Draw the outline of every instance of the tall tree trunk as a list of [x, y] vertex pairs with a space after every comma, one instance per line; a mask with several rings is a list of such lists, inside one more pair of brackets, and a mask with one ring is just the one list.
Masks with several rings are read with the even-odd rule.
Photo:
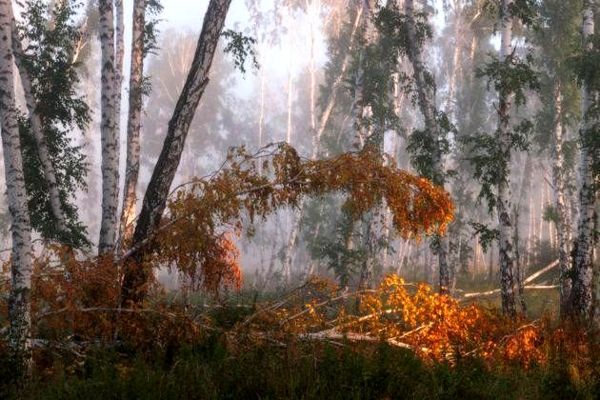
[[12, 353], [18, 363], [27, 364], [29, 350], [29, 337], [31, 324], [30, 313], [30, 299], [32, 266], [31, 253], [31, 226], [27, 203], [27, 195], [25, 185], [18, 122], [18, 115], [16, 107], [13, 70], [14, 66], [12, 35], [12, 4], [10, 0], [0, 0], [0, 120], [5, 172], [6, 189], [11, 225], [12, 242], [11, 265], [11, 285], [8, 314], [10, 323], [9, 334], [9, 346]]
[[[593, 264], [592, 260], [594, 243], [595, 205], [595, 192], [592, 166], [595, 156], [591, 147], [596, 131], [592, 128], [597, 122], [596, 111], [592, 110], [598, 100], [598, 93], [590, 89], [585, 83], [582, 92], [582, 103], [583, 119], [580, 134], [579, 195], [579, 215], [577, 227], [577, 235], [575, 243], [573, 269], [573, 278], [571, 294], [571, 306], [573, 315], [586, 319], [591, 317], [593, 306], [592, 292], [593, 270]], [[583, 14], [583, 34], [584, 46], [590, 51], [593, 46], [591, 39], [595, 32], [594, 20], [595, 2], [591, 0], [585, 0]]]
[[[363, 7], [359, 6], [353, 23], [349, 41], [349, 47], [344, 57], [339, 73], [333, 83], [330, 94], [327, 99], [326, 104], [321, 113], [318, 125], [316, 119], [316, 69], [314, 66], [314, 49], [311, 47], [311, 65], [310, 69], [311, 77], [310, 101], [311, 125], [311, 131], [313, 135], [311, 159], [316, 160], [319, 155], [321, 138], [329, 121], [329, 119], [336, 104], [338, 93], [343, 84], [352, 57], [352, 53], [355, 43], [355, 39], [359, 26], [363, 12]], [[300, 221], [305, 204], [304, 199], [301, 199], [296, 212], [291, 233], [289, 238], [285, 262], [291, 264], [293, 261], [292, 248], [296, 244], [299, 233]], [[320, 222], [316, 227], [315, 232], [319, 232], [321, 227]], [[314, 267], [314, 263], [309, 266], [309, 276]], [[311, 42], [311, 46], [315, 45], [312, 37]], [[317, 0], [312, 0], [313, 4]]]
[[60, 193], [55, 169], [51, 159], [45, 135], [43, 131], [43, 125], [37, 110], [37, 103], [34, 97], [32, 87], [31, 78], [24, 64], [24, 50], [17, 31], [16, 22], [11, 4], [10, 9], [10, 13], [12, 32], [12, 49], [15, 61], [20, 77], [32, 132], [36, 144], [37, 152], [43, 172], [45, 181], [48, 188], [49, 201], [52, 214], [55, 219], [56, 226], [61, 233], [67, 233], [68, 230], [66, 217], [62, 208], [62, 204], [60, 198]]
[[461, 69], [460, 60], [462, 33], [462, 9], [461, 0], [455, 0], [453, 5], [454, 11], [454, 47], [453, 52], [452, 67], [449, 79], [448, 88], [448, 95], [446, 100], [445, 111], [449, 117], [453, 117], [457, 83], [459, 73]]
[[523, 263], [524, 258], [521, 252], [521, 234], [519, 229], [523, 207], [525, 200], [525, 194], [528, 193], [528, 189], [530, 185], [532, 168], [532, 157], [530, 153], [527, 153], [524, 165], [522, 169], [523, 173], [521, 179], [521, 183], [519, 187], [517, 201], [513, 208], [514, 240], [513, 238], [514, 252], [514, 261], [518, 294], [518, 299], [521, 311], [525, 315], [527, 311], [527, 307], [524, 294], [524, 288], [525, 270], [527, 265]]
[[[406, 0], [404, 6], [407, 21], [408, 51], [408, 57], [413, 67], [413, 77], [416, 82], [418, 103], [420, 109], [423, 116], [426, 130], [431, 136], [431, 142], [435, 143], [431, 156], [432, 160], [432, 166], [429, 178], [437, 185], [444, 186], [444, 170], [440, 145], [440, 141], [443, 140], [441, 130], [437, 120], [436, 93], [435, 83], [428, 82], [426, 65], [423, 63], [421, 51], [417, 47], [417, 40], [416, 23], [414, 13], [414, 0]], [[439, 269], [439, 284], [441, 292], [447, 292], [451, 283], [450, 270], [447, 259], [448, 247], [448, 240], [446, 237], [438, 236], [433, 239], [433, 248], [438, 257]]]
[[[510, 168], [511, 134], [509, 127], [513, 96], [500, 91], [499, 95], [498, 118], [498, 140], [501, 154], [505, 157], [504, 163], [507, 167], [497, 183], [497, 211], [499, 222], [499, 257], [501, 281], [501, 288], [502, 308], [504, 313], [511, 316], [516, 315], [513, 271], [514, 267], [514, 254], [513, 241], [515, 228], [511, 216], [511, 207]], [[509, 62], [512, 52], [512, 31], [513, 19], [509, 11], [513, 0], [502, 0], [500, 60], [502, 62]]]
[[189, 128], [209, 80], [208, 76], [214, 55], [231, 2], [231, 0], [210, 0], [189, 74], [168, 126], [167, 134], [160, 155], [156, 164], [143, 201], [142, 208], [133, 237], [133, 254], [126, 260], [122, 299], [123, 305], [130, 302], [137, 303], [145, 297], [150, 271], [143, 264], [144, 256], [152, 251], [146, 244], [152, 239], [153, 233], [158, 227], [166, 205], [168, 194], [181, 158]]
[[[263, 55], [261, 60], [260, 77], [260, 106], [258, 124], [258, 147], [260, 150], [263, 146], [264, 140], [264, 131], [265, 109], [265, 89], [266, 84], [265, 69], [264, 67], [265, 63], [264, 57]], [[262, 174], [263, 165], [260, 162], [258, 165], [259, 174]]]
[[144, 46], [145, 12], [146, 0], [135, 0], [133, 6], [132, 48], [131, 53], [131, 59], [129, 93], [129, 106], [127, 128], [127, 150], [122, 212], [120, 225], [121, 233], [120, 241], [125, 245], [131, 241], [133, 234], [133, 223], [136, 213], [136, 189], [138, 180], [140, 163], [140, 135], [142, 114], [143, 92]]
[[570, 264], [569, 250], [570, 226], [567, 211], [565, 187], [565, 176], [564, 155], [563, 151], [564, 139], [562, 117], [563, 119], [562, 103], [563, 99], [560, 81], [556, 81], [554, 85], [554, 110], [553, 133], [554, 139], [552, 156], [553, 160], [552, 173], [554, 193], [554, 205], [557, 217], [556, 224], [556, 228], [558, 239], [559, 267], [560, 275], [560, 312], [563, 317], [568, 309], [568, 300], [570, 296], [571, 282], [569, 278]]
[[119, 188], [119, 141], [118, 122], [119, 114], [117, 97], [120, 97], [119, 84], [120, 75], [117, 71], [117, 58], [115, 54], [115, 36], [113, 4], [111, 0], [99, 0], [98, 4], [100, 19], [100, 36], [102, 56], [101, 81], [101, 136], [102, 158], [101, 166], [102, 174], [102, 215], [98, 250], [99, 254], [107, 254], [113, 251], [115, 244], [117, 231]]
[[[316, 25], [315, 20], [320, 16], [320, 5], [319, 0], [311, 0], [309, 4], [307, 0], [307, 10], [309, 15], [310, 27], [310, 48], [309, 71], [310, 79], [309, 100], [310, 131], [313, 136], [312, 160], [316, 159], [318, 149], [313, 146], [317, 146], [315, 137], [317, 133], [316, 130], [316, 78], [315, 55], [315, 47]], [[295, 250], [300, 230], [300, 224], [305, 202], [303, 197], [299, 202], [297, 210], [292, 210], [292, 222], [284, 257], [284, 271], [291, 271], [293, 263]]]
[[[288, 234], [287, 242], [285, 244], [283, 266], [283, 277], [285, 285], [289, 285], [291, 280], [292, 260], [292, 253], [295, 242], [295, 236], [297, 233], [297, 228], [299, 225], [299, 218], [293, 210], [291, 210], [291, 214], [286, 214], [286, 225], [290, 227]], [[285, 142], [289, 145], [291, 145], [293, 129], [293, 92], [294, 88], [292, 70], [292, 64], [290, 62], [288, 74], [287, 97], [287, 125]]]

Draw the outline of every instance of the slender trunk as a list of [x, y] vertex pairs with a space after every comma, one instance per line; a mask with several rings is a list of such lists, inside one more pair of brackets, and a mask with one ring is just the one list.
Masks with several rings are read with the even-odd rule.
[[124, 66], [124, 19], [123, 0], [114, 0], [115, 20], [115, 75], [116, 79], [115, 96], [115, 108], [116, 112], [115, 121], [115, 131], [120, 135], [122, 87]]
[[[295, 210], [291, 210], [291, 217], [288, 213], [287, 217], [287, 224], [290, 228], [290, 229], [285, 247], [285, 253], [283, 263], [283, 276], [285, 284], [289, 285], [291, 280], [292, 258], [293, 248], [295, 244], [299, 226], [300, 217]], [[291, 145], [293, 126], [292, 114], [293, 104], [293, 78], [290, 64], [289, 68], [288, 85], [287, 90], [288, 94], [287, 107], [287, 123], [286, 144]]]
[[137, 303], [145, 297], [150, 271], [142, 263], [144, 256], [153, 252], [146, 243], [152, 240], [153, 233], [158, 227], [167, 202], [167, 197], [181, 158], [189, 128], [209, 80], [208, 76], [214, 55], [231, 2], [231, 0], [210, 0], [189, 74], [168, 126], [167, 134], [160, 154], [144, 197], [142, 208], [133, 237], [133, 248], [140, 247], [126, 262], [123, 284], [123, 294], [122, 301], [124, 305], [130, 302]]
[[[354, 96], [352, 108], [352, 118], [356, 132], [356, 137], [359, 143], [359, 149], [363, 147], [371, 133], [373, 128], [368, 120], [371, 115], [371, 106], [366, 102], [365, 95], [365, 88], [364, 84], [365, 74], [364, 66], [365, 62], [365, 52], [363, 47], [359, 52], [358, 68], [354, 80]], [[372, 0], [359, 0], [363, 16], [361, 30], [363, 37], [365, 47], [370, 45], [375, 38], [375, 35], [372, 18], [373, 5], [371, 3]]]
[[539, 224], [538, 232], [539, 234], [538, 239], [540, 246], [539, 245], [540, 252], [539, 254], [541, 257], [542, 253], [542, 246], [544, 239], [544, 231], [543, 227], [544, 221], [544, 213], [545, 195], [545, 191], [543, 185], [543, 183], [541, 183], [542, 187], [540, 189], [541, 195], [539, 199], [540, 200], [539, 207]]
[[292, 135], [293, 131], [293, 111], [292, 113], [293, 107], [293, 77], [291, 69], [291, 64], [288, 76], [287, 93], [287, 121], [286, 138], [285, 140], [287, 144], [291, 144]]
[[[259, 149], [263, 147], [264, 137], [263, 139], [264, 133], [264, 128], [265, 106], [265, 72], [264, 67], [261, 67], [260, 72], [260, 107], [258, 125], [258, 145]], [[262, 163], [259, 163], [259, 172], [263, 173], [262, 172]], [[264, 65], [264, 58], [260, 65]]]
[[[414, 0], [406, 0], [404, 5], [407, 22], [408, 50], [408, 57], [413, 67], [413, 77], [416, 83], [418, 104], [423, 115], [426, 130], [431, 136], [431, 142], [436, 143], [431, 150], [432, 166], [430, 176], [428, 176], [435, 184], [443, 187], [445, 182], [444, 173], [444, 168], [442, 158], [442, 151], [440, 147], [440, 141], [443, 140], [441, 129], [437, 121], [436, 94], [435, 83], [428, 82], [426, 67], [422, 59], [422, 53], [417, 47], [417, 37], [416, 22], [414, 16]], [[438, 236], [433, 239], [432, 245], [438, 258], [439, 268], [439, 282], [440, 292], [446, 292], [451, 287], [450, 270], [447, 259], [448, 245], [448, 240], [446, 237]]]
[[554, 119], [553, 123], [554, 145], [552, 154], [553, 158], [553, 163], [552, 172], [554, 192], [554, 204], [557, 218], [555, 222], [558, 240], [559, 265], [560, 277], [560, 312], [563, 317], [568, 309], [568, 300], [570, 296], [571, 282], [569, 278], [570, 265], [569, 250], [570, 222], [568, 219], [566, 203], [564, 155], [563, 150], [564, 141], [562, 117], [563, 116], [562, 105], [562, 93], [560, 81], [556, 81], [554, 85]]
[[350, 45], [348, 50], [344, 58], [339, 74], [334, 81], [325, 107], [323, 110], [318, 127], [314, 136], [313, 137], [313, 157], [317, 158], [320, 148], [320, 143], [323, 132], [324, 132], [336, 103], [338, 93], [345, 81], [346, 73], [351, 61], [355, 43], [355, 39], [363, 13], [363, 7], [358, 7], [351, 34], [349, 41]]
[[136, 190], [139, 173], [140, 161], [140, 137], [142, 113], [143, 93], [144, 46], [145, 12], [145, 0], [135, 0], [133, 7], [132, 43], [129, 92], [129, 107], [127, 127], [127, 149], [122, 211], [120, 225], [121, 233], [120, 242], [125, 245], [131, 241], [133, 233], [133, 224], [136, 213]]
[[43, 129], [43, 124], [37, 110], [37, 103], [34, 97], [32, 87], [31, 78], [23, 62], [25, 53], [16, 28], [16, 24], [11, 4], [10, 13], [12, 32], [12, 50], [14, 54], [14, 58], [20, 77], [30, 124], [38, 155], [48, 190], [49, 201], [52, 214], [55, 219], [56, 226], [61, 233], [68, 233], [67, 221], [61, 204], [59, 187], [54, 166], [51, 160], [46, 138]]
[[517, 275], [518, 298], [522, 313], [526, 313], [527, 309], [524, 293], [524, 286], [523, 281], [525, 277], [525, 270], [528, 265], [523, 263], [524, 258], [521, 252], [522, 248], [521, 243], [521, 238], [520, 229], [519, 229], [525, 196], [528, 191], [529, 184], [531, 180], [532, 164], [532, 157], [530, 153], [527, 153], [525, 163], [522, 169], [523, 172], [517, 202], [514, 206], [514, 210], [513, 214], [514, 218], [514, 240], [513, 240], [515, 252], [514, 256], [515, 264], [515, 271]]
[[[346, 74], [351, 61], [356, 39], [356, 35], [360, 26], [360, 22], [363, 15], [363, 9], [360, 5], [357, 10], [349, 40], [349, 47], [344, 57], [340, 71], [333, 83], [325, 106], [321, 114], [320, 120], [313, 138], [313, 143], [312, 158], [315, 159], [319, 156], [321, 142], [321, 138], [326, 128], [337, 101], [337, 97], [340, 90], [345, 82], [347, 77]], [[315, 230], [316, 232], [320, 231], [321, 226], [319, 222]]]
[[[499, 94], [498, 117], [498, 140], [501, 154], [505, 157], [504, 162], [505, 170], [497, 183], [497, 211], [499, 223], [499, 261], [500, 265], [502, 309], [505, 314], [512, 316], [516, 315], [513, 271], [514, 267], [514, 256], [513, 241], [515, 228], [510, 214], [511, 210], [510, 166], [511, 146], [511, 133], [509, 127], [510, 114], [513, 100], [511, 94], [506, 94], [501, 90]], [[512, 53], [512, 31], [513, 19], [509, 11], [513, 0], [502, 0], [500, 62], [508, 62]]]
[[29, 354], [29, 340], [31, 324], [30, 307], [31, 275], [32, 271], [31, 248], [31, 225], [28, 211], [18, 124], [18, 113], [16, 107], [13, 69], [14, 65], [12, 37], [12, 3], [8, 0], [0, 0], [0, 119], [5, 175], [6, 190], [10, 217], [12, 240], [11, 267], [11, 287], [10, 291], [8, 313], [10, 324], [8, 342], [11, 352], [20, 367], [27, 366]]
[[99, 0], [98, 4], [100, 17], [100, 35], [102, 55], [101, 88], [101, 136], [102, 158], [101, 166], [102, 174], [102, 214], [99, 243], [98, 248], [99, 254], [107, 254], [113, 251], [117, 234], [119, 186], [119, 145], [117, 100], [118, 94], [118, 77], [115, 53], [115, 37], [113, 5], [111, 0]]
[[[310, 85], [309, 92], [310, 94], [309, 101], [310, 131], [313, 136], [313, 146], [316, 145], [316, 80], [315, 55], [315, 19], [319, 17], [320, 6], [317, 7], [317, 0], [312, 0], [309, 4], [307, 0], [307, 10], [309, 11], [310, 29], [310, 56], [309, 65]], [[293, 264], [294, 254], [299, 234], [301, 219], [305, 204], [304, 197], [299, 202], [297, 210], [293, 210], [291, 229], [288, 238], [284, 261], [284, 271], [290, 271]], [[317, 155], [315, 146], [312, 150], [312, 160], [316, 159]]]
[[460, 51], [461, 49], [460, 42], [462, 38], [461, 36], [462, 24], [460, 1], [454, 1], [454, 38], [455, 42], [453, 51], [452, 68], [450, 75], [448, 86], [448, 95], [446, 101], [445, 110], [448, 115], [452, 116], [454, 112], [454, 106], [458, 76], [460, 71]]
[[528, 192], [528, 211], [529, 215], [528, 220], [527, 245], [527, 258], [526, 265], [530, 265], [531, 261], [531, 256], [533, 249], [534, 223], [534, 213], [533, 194], [531, 189], [533, 184], [530, 181]]
[[[571, 295], [571, 311], [573, 315], [586, 319], [592, 317], [593, 301], [592, 291], [593, 273], [593, 255], [595, 219], [595, 191], [592, 165], [597, 155], [593, 154], [592, 143], [597, 132], [593, 128], [597, 121], [593, 108], [598, 100], [598, 94], [590, 89], [587, 84], [583, 84], [582, 103], [583, 119], [580, 134], [579, 195], [579, 214], [577, 228], [577, 234], [574, 251], [573, 276]], [[588, 0], [584, 2], [583, 19], [583, 38], [585, 47], [590, 51], [593, 46], [591, 38], [594, 34], [594, 23], [595, 1]]]

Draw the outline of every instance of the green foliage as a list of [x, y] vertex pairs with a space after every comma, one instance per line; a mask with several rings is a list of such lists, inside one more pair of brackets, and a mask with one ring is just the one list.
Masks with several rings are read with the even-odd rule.
[[512, 17], [521, 21], [525, 25], [534, 25], [537, 23], [538, 15], [536, 6], [538, 2], [535, 0], [514, 0], [509, 6], [509, 12]]
[[246, 69], [245, 64], [249, 58], [251, 65], [254, 69], [258, 69], [259, 65], [257, 60], [255, 47], [256, 43], [256, 39], [250, 36], [245, 35], [242, 33], [229, 29], [223, 31], [221, 35], [223, 37], [227, 40], [227, 44], [224, 49], [224, 53], [232, 55], [235, 67], [239, 69], [242, 74], [246, 74]]
[[74, 196], [78, 189], [86, 189], [87, 163], [80, 147], [74, 144], [69, 135], [74, 129], [85, 130], [90, 120], [90, 111], [83, 97], [78, 94], [76, 88], [79, 83], [77, 64], [72, 60], [80, 33], [72, 20], [82, 4], [77, 1], [66, 1], [52, 9], [42, 0], [30, 0], [25, 3], [26, 9], [23, 24], [18, 27], [24, 46], [25, 53], [22, 61], [31, 78], [33, 95], [36, 102], [36, 110], [41, 120], [51, 160], [55, 170], [60, 192], [60, 201], [68, 223], [69, 232], [58, 232], [49, 201], [48, 189], [29, 122], [25, 117], [20, 117], [20, 131], [25, 170], [25, 179], [28, 196], [28, 202], [33, 227], [41, 233], [44, 238], [57, 240], [75, 247], [87, 246], [89, 243], [85, 236], [86, 229], [79, 220], [77, 207], [74, 203]]
[[490, 55], [491, 60], [476, 70], [477, 77], [483, 77], [487, 78], [488, 88], [492, 87], [502, 97], [514, 96], [515, 104], [518, 108], [526, 103], [527, 95], [526, 90], [531, 90], [535, 91], [539, 89], [539, 83], [538, 74], [532, 67], [534, 60], [532, 54], [527, 54], [524, 60], [514, 54], [509, 56], [504, 60], [499, 60], [494, 54]]
[[[445, 176], [439, 176], [439, 172], [434, 170], [435, 166], [433, 161], [434, 155], [440, 158], [444, 154], [448, 154], [450, 150], [450, 145], [448, 139], [449, 132], [456, 133], [456, 129], [449, 119], [446, 113], [442, 112], [438, 112], [436, 119], [436, 123], [440, 130], [441, 135], [433, 134], [425, 128], [421, 130], [415, 129], [412, 134], [408, 139], [408, 143], [407, 150], [410, 154], [412, 164], [419, 174], [433, 180], [435, 183], [440, 184], [444, 182]], [[448, 171], [443, 175], [448, 176]]]
[[158, 49], [157, 41], [159, 32], [158, 29], [158, 24], [163, 21], [157, 17], [164, 10], [160, 0], [147, 0], [145, 4], [145, 15], [144, 38], [144, 50], [143, 52], [144, 56], [155, 54]]
[[549, 203], [548, 203], [544, 206], [543, 215], [543, 220], [549, 222], [557, 223], [559, 220], [559, 216], [557, 210], [555, 206]]
[[479, 241], [481, 245], [484, 252], [491, 246], [493, 242], [499, 239], [499, 229], [490, 229], [487, 225], [475, 222], [471, 222], [470, 224], [473, 229], [475, 234], [479, 236]]
[[[529, 119], [522, 119], [517, 125], [513, 125], [508, 132], [510, 142], [503, 145], [497, 132], [493, 135], [482, 133], [460, 139], [470, 149], [468, 158], [474, 170], [473, 175], [482, 184], [478, 199], [486, 199], [490, 213], [496, 208], [496, 196], [493, 188], [500, 183], [507, 180], [509, 176], [510, 157], [513, 150], [527, 151], [529, 146], [529, 139], [535, 125]], [[477, 77], [486, 78], [488, 90], [492, 87], [498, 94], [500, 100], [513, 98], [516, 109], [526, 104], [528, 94], [532, 91], [536, 92], [540, 89], [539, 73], [532, 68], [534, 61], [532, 54], [528, 53], [523, 60], [515, 55], [513, 50], [513, 54], [507, 56], [504, 60], [499, 60], [494, 54], [490, 55], [491, 59], [476, 70]], [[501, 117], [509, 119], [511, 115], [506, 115]]]

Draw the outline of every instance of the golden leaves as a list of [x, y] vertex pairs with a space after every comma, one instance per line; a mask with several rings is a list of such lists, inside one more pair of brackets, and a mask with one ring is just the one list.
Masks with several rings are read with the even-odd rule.
[[453, 205], [447, 192], [424, 179], [384, 164], [377, 153], [368, 148], [358, 153], [346, 153], [331, 159], [314, 161], [301, 159], [294, 148], [284, 143], [266, 147], [257, 154], [249, 154], [243, 147], [231, 149], [225, 166], [211, 176], [194, 180], [189, 186], [178, 191], [168, 205], [168, 212], [157, 236], [157, 253], [150, 263], [173, 266], [214, 294], [224, 285], [239, 286], [239, 266], [236, 262], [234, 243], [231, 239], [223, 240], [229, 231], [239, 236], [246, 218], [253, 223], [256, 217], [264, 218], [281, 207], [296, 206], [301, 196], [316, 196], [331, 192], [342, 192], [348, 196], [344, 206], [356, 219], [384, 200], [392, 212], [394, 226], [399, 235], [417, 237], [424, 234], [443, 233], [453, 217]]

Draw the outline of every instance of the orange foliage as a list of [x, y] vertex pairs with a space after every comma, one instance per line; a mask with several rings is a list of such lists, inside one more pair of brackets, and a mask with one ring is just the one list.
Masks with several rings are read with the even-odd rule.
[[149, 262], [155, 266], [166, 265], [174, 266], [213, 293], [221, 286], [238, 286], [240, 274], [233, 242], [227, 232], [239, 234], [243, 228], [246, 216], [252, 223], [256, 217], [264, 218], [274, 211], [283, 207], [297, 205], [302, 196], [316, 196], [331, 192], [341, 192], [347, 195], [345, 208], [355, 219], [384, 201], [392, 212], [394, 226], [399, 235], [417, 237], [424, 234], [443, 233], [453, 217], [453, 205], [447, 192], [426, 180], [382, 163], [381, 156], [369, 148], [357, 153], [346, 153], [332, 159], [314, 161], [301, 159], [293, 148], [284, 143], [268, 146], [256, 154], [248, 154], [243, 147], [231, 150], [224, 166], [211, 176], [194, 180], [178, 190], [168, 204], [168, 211], [155, 238], [157, 253]]
[[[169, 303], [156, 283], [152, 287], [152, 302], [135, 309], [123, 309], [119, 307], [121, 283], [120, 269], [109, 258], [86, 258], [63, 246], [49, 245], [40, 257], [35, 258], [32, 280], [31, 307], [32, 337], [42, 339], [43, 347], [55, 351], [73, 348], [78, 345], [103, 344], [114, 343], [116, 338], [138, 350], [149, 350], [156, 346], [181, 345], [199, 340], [202, 336], [202, 323], [193, 319], [181, 305]], [[6, 320], [6, 303], [0, 309], [2, 320]]]
[[341, 293], [335, 285], [318, 280], [312, 281], [309, 287], [304, 287], [278, 307], [267, 306], [253, 317], [251, 322], [240, 326], [244, 329], [250, 328], [250, 336], [262, 340], [268, 339], [283, 342], [291, 337], [309, 340], [342, 340], [373, 342], [386, 342], [393, 346], [409, 348], [424, 360], [455, 363], [460, 359], [471, 357], [483, 360], [492, 365], [517, 364], [526, 368], [532, 365], [546, 364], [559, 354], [568, 354], [572, 352], [583, 358], [577, 364], [589, 364], [590, 345], [586, 336], [579, 328], [566, 335], [563, 329], [557, 329], [547, 320], [529, 322], [523, 319], [510, 319], [476, 305], [462, 305], [457, 299], [435, 292], [426, 284], [408, 285], [397, 275], [387, 275], [377, 289], [351, 293]]

